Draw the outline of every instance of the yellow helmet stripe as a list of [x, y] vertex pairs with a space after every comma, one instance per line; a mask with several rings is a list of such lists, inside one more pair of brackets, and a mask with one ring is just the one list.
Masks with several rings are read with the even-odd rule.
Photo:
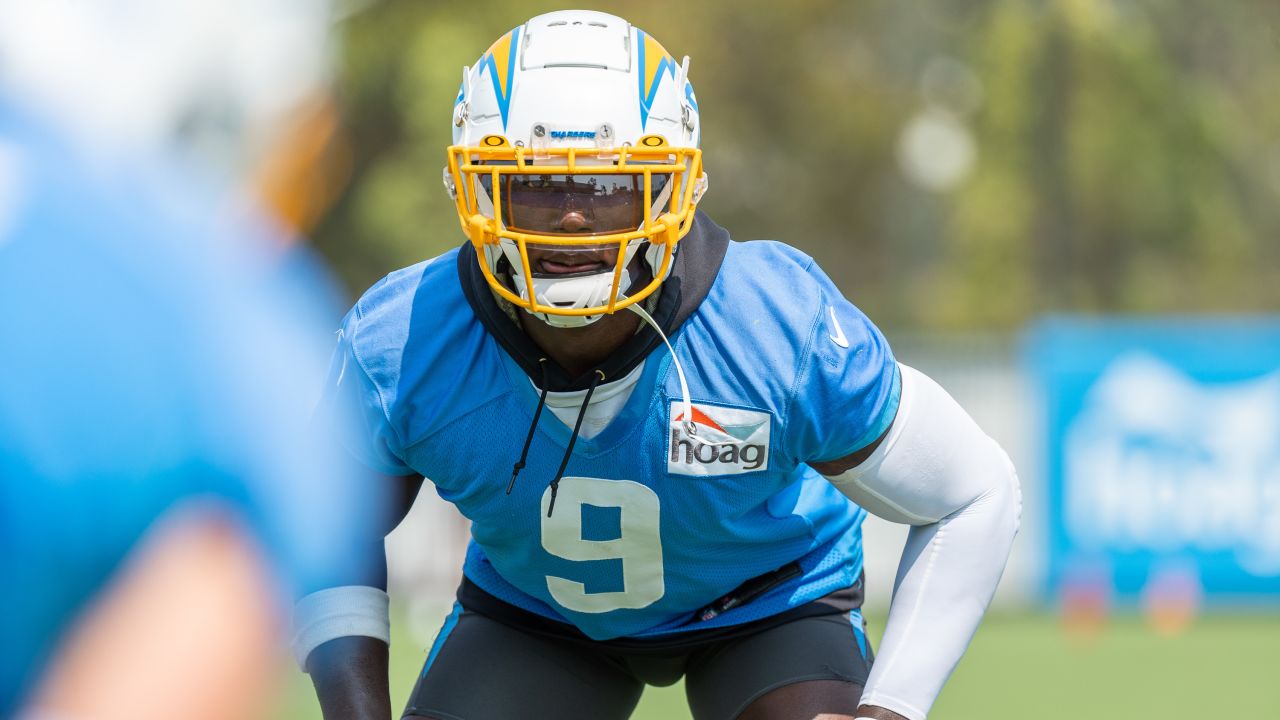
[[519, 39], [521, 28], [517, 27], [500, 38], [486, 53], [480, 60], [481, 69], [488, 69], [498, 102], [504, 129], [506, 128], [515, 68], [515, 60], [518, 53]]
[[638, 37], [639, 61], [642, 71], [639, 77], [639, 99], [642, 129], [646, 124], [651, 105], [657, 94], [657, 88], [664, 70], [674, 81], [676, 69], [675, 62], [659, 42], [651, 36], [641, 30], [635, 29]]

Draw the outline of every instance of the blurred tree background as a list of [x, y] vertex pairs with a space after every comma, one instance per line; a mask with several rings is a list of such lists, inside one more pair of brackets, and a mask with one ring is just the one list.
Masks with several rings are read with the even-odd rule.
[[[1280, 306], [1280, 8], [1276, 0], [952, 0], [628, 1], [598, 0], [589, 7], [621, 15], [655, 35], [676, 58], [689, 54], [703, 120], [703, 145], [712, 188], [701, 206], [738, 239], [778, 238], [814, 254], [853, 301], [888, 329], [1013, 329], [1047, 311], [1159, 313], [1276, 311]], [[352, 160], [346, 189], [313, 235], [355, 294], [391, 270], [439, 253], [463, 240], [440, 179], [460, 75], [497, 37], [534, 14], [584, 3], [457, 0], [382, 0], [354, 5], [342, 23], [338, 82]]]

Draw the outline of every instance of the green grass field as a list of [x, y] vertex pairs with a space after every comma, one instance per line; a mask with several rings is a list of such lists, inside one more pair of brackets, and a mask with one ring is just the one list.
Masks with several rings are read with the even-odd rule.
[[[1212, 615], [1201, 618], [1179, 637], [1160, 637], [1137, 616], [1114, 617], [1104, 631], [1089, 642], [1066, 636], [1057, 617], [1046, 615], [997, 614], [988, 618], [930, 716], [944, 720], [1003, 720], [1007, 719], [1066, 720], [1203, 720], [1207, 718], [1280, 718], [1280, 615]], [[401, 706], [425, 657], [425, 650], [406, 638], [392, 643], [392, 690], [395, 703]], [[648, 689], [634, 720], [683, 720], [689, 717], [680, 687]], [[319, 712], [306, 677], [297, 676], [280, 716], [283, 720], [319, 719]], [[872, 636], [881, 623], [873, 619]]]

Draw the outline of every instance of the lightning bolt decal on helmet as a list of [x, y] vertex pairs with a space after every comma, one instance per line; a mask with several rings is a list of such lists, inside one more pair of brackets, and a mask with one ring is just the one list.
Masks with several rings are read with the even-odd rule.
[[652, 296], [670, 272], [676, 247], [692, 226], [695, 209], [708, 184], [701, 162], [698, 106], [688, 76], [688, 57], [679, 66], [655, 39], [616, 16], [586, 11], [561, 11], [538, 16], [500, 38], [464, 75], [453, 113], [453, 144], [448, 148], [444, 182], [455, 203], [463, 231], [475, 246], [483, 274], [496, 294], [554, 326], [583, 326]]

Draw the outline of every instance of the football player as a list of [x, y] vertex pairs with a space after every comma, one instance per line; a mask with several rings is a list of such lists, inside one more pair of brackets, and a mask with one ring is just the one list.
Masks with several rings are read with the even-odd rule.
[[[776, 241], [738, 243], [696, 207], [709, 183], [699, 148], [701, 121], [687, 58], [678, 63], [653, 37], [616, 16], [568, 10], [539, 16], [501, 37], [465, 74], [453, 110], [445, 179], [468, 242], [442, 256], [390, 274], [363, 295], [344, 321], [339, 359], [346, 367], [329, 400], [359, 406], [367, 427], [347, 445], [363, 462], [415, 491], [423, 476], [470, 521], [472, 534], [457, 602], [432, 647], [403, 715], [407, 718], [628, 718], [646, 684], [668, 685], [683, 677], [692, 715], [700, 720], [841, 717], [923, 719], [970, 640], [996, 587], [1018, 525], [1020, 502], [1015, 471], [1004, 453], [934, 381], [895, 361], [882, 335], [807, 255]], [[298, 605], [297, 648], [329, 718], [388, 718], [386, 578], [370, 577], [308, 596]], [[867, 511], [911, 526], [880, 651], [874, 666], [860, 610], [863, 595], [861, 525]]]
[[[323, 80], [298, 69], [309, 49], [320, 56], [329, 23], [323, 4], [250, 0], [171, 3], [166, 0], [49, 0], [0, 6], [0, 408], [0, 718], [103, 720], [228, 720], [261, 716], [277, 678], [287, 610], [294, 596], [350, 575], [352, 535], [379, 506], [378, 497], [310, 421], [331, 346], [326, 285], [310, 272], [285, 271], [275, 221], [260, 214], [226, 212], [232, 164], [253, 155], [250, 134], [278, 131], [292, 94]], [[214, 164], [201, 159], [216, 144]]]

